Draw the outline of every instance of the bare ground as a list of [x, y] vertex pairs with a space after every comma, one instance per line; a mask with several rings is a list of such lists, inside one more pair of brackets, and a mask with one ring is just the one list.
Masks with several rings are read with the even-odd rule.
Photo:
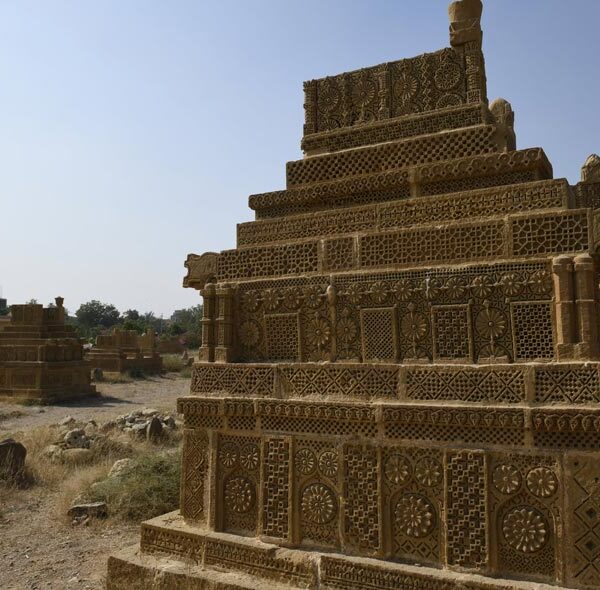
[[[93, 524], [88, 526], [71, 526], [62, 511], [60, 486], [42, 487], [33, 485], [30, 489], [16, 491], [0, 499], [0, 590], [71, 590], [102, 590], [105, 584], [106, 561], [110, 553], [139, 541], [139, 526], [110, 522]], [[54, 425], [67, 416], [83, 422], [93, 419], [99, 424], [137, 409], [152, 407], [159, 410], [175, 411], [176, 399], [189, 393], [189, 379], [171, 376], [119, 384], [99, 384], [100, 397], [58, 405], [39, 407], [28, 407], [0, 402], [0, 441], [10, 435], [18, 440], [23, 434], [35, 428]]]

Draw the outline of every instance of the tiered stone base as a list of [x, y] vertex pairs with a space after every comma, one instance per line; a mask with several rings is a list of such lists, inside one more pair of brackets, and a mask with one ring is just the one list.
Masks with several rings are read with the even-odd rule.
[[52, 403], [58, 401], [65, 401], [97, 395], [95, 386], [90, 385], [90, 364], [85, 361], [65, 361], [63, 362], [25, 362], [5, 363], [0, 370], [0, 398], [8, 399], [14, 401], [26, 401], [32, 403]]
[[185, 524], [178, 512], [174, 512], [143, 523], [141, 547], [130, 547], [109, 559], [107, 590], [279, 590], [283, 588], [333, 590], [471, 590], [550, 590], [558, 587], [537, 583], [485, 578], [481, 576], [376, 560], [344, 556], [339, 554], [286, 549], [253, 539], [199, 529]]

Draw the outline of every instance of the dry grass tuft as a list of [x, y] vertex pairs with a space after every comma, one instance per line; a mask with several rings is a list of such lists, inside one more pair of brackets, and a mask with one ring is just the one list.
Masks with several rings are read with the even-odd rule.
[[111, 517], [123, 520], [132, 520], [137, 522], [151, 518], [176, 509], [179, 505], [179, 494], [181, 470], [179, 454], [173, 453], [158, 455], [150, 447], [146, 453], [141, 454], [134, 458], [132, 468], [119, 477], [108, 478], [91, 485], [83, 494], [86, 500], [93, 502], [106, 502], [109, 508], [109, 513]]

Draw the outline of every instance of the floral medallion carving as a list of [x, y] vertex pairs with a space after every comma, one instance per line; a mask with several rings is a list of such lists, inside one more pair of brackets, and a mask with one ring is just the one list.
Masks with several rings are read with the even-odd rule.
[[238, 448], [235, 444], [231, 443], [224, 443], [221, 447], [219, 451], [219, 460], [221, 465], [229, 469], [233, 467], [237, 464], [239, 456]]
[[331, 478], [335, 478], [338, 472], [338, 456], [336, 452], [332, 451], [324, 451], [319, 457], [318, 463], [320, 472], [327, 477]]
[[259, 327], [256, 322], [250, 320], [245, 322], [240, 326], [240, 330], [239, 332], [241, 344], [245, 347], [250, 348], [257, 346], [260, 341], [260, 331]]
[[523, 289], [523, 285], [522, 281], [517, 273], [508, 273], [501, 278], [500, 283], [502, 288], [503, 294], [507, 297], [513, 297], [519, 295]]
[[402, 302], [410, 300], [413, 295], [414, 290], [414, 286], [412, 282], [408, 279], [401, 279], [394, 284], [394, 289], [397, 299]]
[[304, 293], [305, 303], [313, 309], [319, 307], [324, 296], [324, 294], [318, 286], [311, 286], [306, 289]]
[[481, 275], [474, 278], [471, 284], [471, 289], [474, 296], [480, 299], [485, 299], [489, 297], [493, 291], [494, 286], [491, 278], [485, 275]]
[[380, 281], [373, 284], [370, 290], [371, 298], [375, 304], [382, 304], [386, 302], [389, 296], [389, 287], [384, 281]]
[[545, 467], [538, 467], [528, 472], [526, 479], [527, 488], [535, 496], [541, 498], [548, 498], [554, 495], [558, 489], [558, 481], [556, 476], [553, 471]]
[[251, 471], [256, 470], [259, 464], [260, 458], [260, 452], [258, 446], [252, 443], [243, 446], [240, 451], [240, 463], [246, 470]]
[[341, 93], [337, 84], [337, 83], [330, 79], [328, 79], [319, 84], [318, 95], [318, 103], [320, 110], [326, 113], [332, 112], [339, 104], [341, 100]]
[[334, 493], [329, 487], [321, 483], [313, 483], [306, 487], [302, 493], [301, 508], [303, 517], [306, 521], [321, 525], [330, 522], [335, 516], [337, 512], [337, 505]]
[[433, 487], [439, 485], [443, 479], [443, 469], [440, 462], [432, 458], [427, 457], [418, 461], [415, 467], [415, 478], [418, 483], [426, 487]]
[[310, 449], [304, 448], [297, 451], [295, 457], [295, 464], [296, 468], [300, 474], [305, 475], [309, 475], [313, 473], [317, 465], [317, 461], [314, 453]]
[[281, 299], [280, 294], [276, 289], [268, 289], [263, 292], [263, 301], [264, 305], [267, 309], [271, 311], [275, 310], [279, 307]]
[[552, 277], [548, 272], [544, 270], [540, 270], [532, 274], [529, 284], [531, 291], [535, 294], [541, 295], [550, 293], [552, 290]]
[[397, 528], [403, 534], [409, 537], [418, 538], [424, 537], [431, 533], [435, 525], [435, 511], [428, 499], [423, 496], [416, 494], [406, 494], [397, 501], [394, 511], [394, 517]]
[[224, 495], [226, 506], [233, 511], [240, 514], [245, 513], [252, 509], [255, 503], [255, 488], [253, 483], [245, 477], [234, 477], [227, 480], [225, 487], [225, 491]]
[[515, 466], [508, 464], [502, 464], [497, 466], [494, 470], [492, 478], [494, 486], [497, 490], [503, 494], [509, 495], [515, 493], [521, 486], [521, 475], [519, 471]]
[[321, 317], [318, 316], [308, 322], [306, 329], [306, 337], [309, 344], [318, 350], [321, 350], [329, 342], [331, 335], [331, 328], [328, 321]]
[[409, 463], [405, 458], [398, 454], [391, 454], [385, 462], [384, 472], [386, 478], [391, 484], [400, 485], [407, 483], [411, 475], [411, 467]]
[[455, 277], [450, 277], [446, 284], [446, 292], [448, 296], [451, 300], [461, 300], [467, 295], [468, 291], [468, 286], [467, 282], [464, 277], [457, 276]]
[[502, 525], [502, 530], [506, 541], [510, 547], [517, 551], [528, 554], [537, 552], [543, 548], [548, 541], [549, 535], [549, 526], [545, 517], [537, 509], [526, 506], [511, 509], [504, 517]]
[[499, 310], [489, 306], [489, 302], [486, 302], [485, 308], [478, 314], [475, 322], [477, 330], [481, 337], [493, 343], [493, 341], [503, 336], [506, 331], [508, 322], [504, 314]]

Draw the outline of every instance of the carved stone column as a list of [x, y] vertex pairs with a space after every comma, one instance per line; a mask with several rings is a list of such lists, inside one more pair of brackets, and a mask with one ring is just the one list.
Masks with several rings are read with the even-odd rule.
[[217, 303], [217, 316], [215, 321], [216, 335], [215, 362], [231, 362], [233, 354], [233, 289], [230, 287], [219, 287], [216, 289]]
[[564, 360], [572, 359], [574, 355], [574, 346], [577, 340], [577, 328], [573, 274], [574, 270], [572, 258], [565, 256], [559, 256], [553, 260], [553, 274], [556, 320], [557, 351], [559, 359]]
[[215, 284], [209, 283], [199, 292], [203, 298], [203, 317], [201, 321], [202, 337], [202, 343], [199, 352], [199, 360], [205, 362], [214, 362], [215, 332], [216, 298]]
[[595, 282], [594, 261], [590, 254], [582, 254], [574, 258], [575, 283], [577, 302], [577, 316], [579, 343], [578, 348], [578, 357], [586, 360], [596, 359], [598, 355], [598, 339], [597, 310], [595, 298]]

